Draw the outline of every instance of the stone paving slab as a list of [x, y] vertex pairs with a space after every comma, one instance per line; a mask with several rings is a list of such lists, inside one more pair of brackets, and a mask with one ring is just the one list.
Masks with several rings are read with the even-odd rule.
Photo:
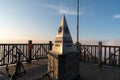
[[81, 62], [80, 65], [80, 72], [82, 80], [120, 80], [120, 68], [112, 67], [108, 66], [98, 67], [98, 65], [94, 64]]
[[[120, 80], [120, 68], [111, 67], [107, 66], [104, 66], [100, 68], [99, 69], [98, 65], [89, 63], [81, 62], [80, 63], [80, 68], [81, 80]], [[24, 77], [17, 79], [20, 80], [33, 80], [37, 79], [35, 80], [41, 80], [38, 78], [42, 78], [40, 77], [47, 72], [47, 60], [38, 60], [40, 61], [35, 61], [31, 63], [33, 64], [24, 64], [25, 68], [27, 71], [26, 75]], [[0, 80], [9, 80], [8, 75], [7, 77], [6, 72], [4, 66], [3, 68], [0, 68]], [[48, 80], [47, 76], [46, 78], [42, 79], [44, 80]], [[11, 71], [13, 71], [12, 68], [14, 67], [11, 67]]]
[[[81, 80], [120, 80], [120, 68], [112, 67], [108, 66], [98, 67], [98, 65], [96, 64], [81, 62], [80, 63], [80, 70]], [[45, 79], [45, 78], [42, 80], [47, 80], [49, 79]], [[40, 80], [39, 78], [38, 80]]]
[[[17, 79], [20, 80], [33, 80], [37, 78], [39, 78], [44, 74], [47, 72], [47, 63], [46, 65], [47, 61], [48, 60], [43, 59], [45, 60], [34, 61], [30, 64], [24, 64], [24, 66], [26, 70], [26, 75], [21, 78]], [[0, 68], [0, 80], [9, 80], [9, 78], [6, 74], [6, 72], [5, 67], [1, 67], [3, 68]], [[15, 69], [14, 65], [13, 65], [9, 67], [10, 72], [13, 72], [14, 67]]]

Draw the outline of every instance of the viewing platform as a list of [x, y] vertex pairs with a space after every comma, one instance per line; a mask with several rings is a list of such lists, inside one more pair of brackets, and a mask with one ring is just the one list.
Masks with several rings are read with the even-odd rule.
[[[81, 80], [119, 80], [120, 72], [120, 68], [115, 67], [105, 66], [103, 65], [102, 67], [98, 67], [98, 65], [97, 64], [82, 62], [80, 62], [80, 70]], [[26, 71], [26, 75], [21, 78], [18, 78], [18, 80], [49, 80], [48, 77], [48, 76], [43, 77], [43, 79], [40, 79], [42, 76], [43, 75], [47, 73], [47, 59], [41, 59], [43, 60], [34, 61], [33, 60], [31, 64], [28, 64], [24, 63], [24, 64]], [[6, 73], [5, 68], [6, 67], [1, 67], [0, 70], [0, 80], [9, 80], [9, 78]], [[11, 67], [10, 65], [10, 69], [11, 71], [13, 67], [14, 69], [14, 65], [12, 65]]]
[[[38, 44], [32, 44], [32, 50], [28, 48], [31, 48], [31, 45], [27, 44], [0, 44], [0, 50], [3, 55], [0, 60], [0, 80], [10, 80], [7, 74], [6, 69], [6, 64], [10, 64], [8, 66], [10, 74], [15, 70], [15, 66], [17, 60], [18, 62], [21, 54], [21, 60], [24, 64], [24, 68], [25, 66], [26, 74], [22, 77], [17, 79], [20, 80], [49, 80], [47, 75], [41, 79], [43, 75], [47, 73], [48, 72], [48, 68], [47, 61], [48, 63], [47, 54], [48, 56], [50, 49], [51, 51], [52, 43], [53, 42], [48, 42], [50, 43]], [[120, 72], [120, 46], [113, 46], [103, 45], [99, 43], [98, 45], [88, 45], [80, 44], [80, 47], [81, 57], [79, 61], [80, 61], [80, 70], [81, 80], [119, 80]], [[56, 56], [52, 55], [50, 55], [54, 57]]]

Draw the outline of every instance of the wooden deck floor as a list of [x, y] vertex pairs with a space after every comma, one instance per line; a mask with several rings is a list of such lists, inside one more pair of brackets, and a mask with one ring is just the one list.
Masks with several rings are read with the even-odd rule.
[[[81, 80], [120, 80], [120, 68], [117, 68], [104, 66], [100, 68], [99, 69], [98, 65], [88, 63], [80, 62], [80, 68]], [[47, 60], [38, 60], [40, 61], [35, 61], [31, 63], [33, 64], [24, 64], [25, 68], [27, 71], [26, 75], [23, 77], [17, 80], [32, 80], [40, 78], [41, 76], [47, 72]], [[6, 74], [5, 69], [3, 66], [1, 69], [0, 67], [0, 80], [9, 80], [9, 79]], [[10, 67], [11, 72], [13, 68], [14, 67]]]

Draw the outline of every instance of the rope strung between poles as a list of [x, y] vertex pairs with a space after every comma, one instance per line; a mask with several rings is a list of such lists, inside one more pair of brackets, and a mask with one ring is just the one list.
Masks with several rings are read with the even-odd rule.
[[17, 52], [18, 56], [18, 60], [16, 57], [16, 63], [17, 61], [14, 72], [11, 74], [10, 75], [8, 65], [6, 66], [6, 70], [7, 74], [10, 79], [11, 80], [16, 80], [20, 77], [23, 77], [26, 73], [26, 71], [20, 59], [21, 59], [21, 55], [24, 55], [21, 53], [22, 52], [18, 50]]
[[[17, 78], [22, 77], [26, 74], [25, 68], [24, 67], [22, 63], [23, 62], [17, 62], [16, 66], [15, 67], [15, 71], [11, 74], [9, 73], [9, 69], [7, 64], [6, 69], [7, 74], [10, 79], [11, 80], [17, 80]], [[23, 69], [23, 71], [20, 70]]]
[[[10, 77], [10, 80], [17, 80], [17, 78], [22, 77], [26, 74], [25, 68], [24, 67], [22, 63], [23, 62], [17, 62], [15, 69], [15, 71], [11, 74], [9, 73], [9, 69], [7, 64], [6, 69], [9, 79]], [[23, 71], [20, 70], [23, 69]]]

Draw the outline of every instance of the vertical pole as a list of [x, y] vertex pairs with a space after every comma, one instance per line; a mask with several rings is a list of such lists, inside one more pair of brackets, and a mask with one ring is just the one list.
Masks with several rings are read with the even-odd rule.
[[117, 65], [116, 61], [117, 63], [116, 58], [116, 48], [114, 46], [114, 52], [113, 56], [114, 54], [113, 63], [114, 66]]
[[[9, 55], [11, 54], [8, 54], [8, 65], [9, 63]], [[7, 47], [7, 48], [9, 52], [9, 44]]]
[[78, 51], [80, 56], [80, 60], [82, 60], [81, 49], [81, 44], [79, 42], [79, 0], [77, 0], [77, 40], [76, 45], [77, 51]]
[[76, 48], [76, 50], [79, 54], [80, 58], [79, 56], [80, 60], [82, 60], [81, 48], [81, 42], [80, 44], [79, 42], [75, 44]]
[[106, 47], [104, 47], [104, 64], [106, 64]]
[[82, 51], [81, 44], [80, 42], [79, 45], [79, 49], [80, 61], [82, 61], [82, 54], [81, 49]]
[[99, 67], [102, 67], [102, 44], [101, 40], [98, 44], [100, 45], [98, 45], [99, 49], [99, 56], [98, 63]]
[[28, 43], [28, 63], [31, 63], [32, 59], [32, 40], [29, 40]]
[[79, 0], [77, 0], [77, 44], [79, 41]]
[[111, 47], [109, 47], [109, 65], [112, 65], [112, 58]]
[[18, 59], [16, 65], [15, 72], [12, 77], [13, 80], [17, 80], [18, 77], [20, 72], [21, 72], [21, 53], [18, 52]]
[[120, 66], [120, 46], [119, 48], [119, 52], [118, 63], [119, 68]]
[[52, 50], [52, 41], [49, 41], [49, 50]]
[[[5, 51], [5, 43], [4, 45], [4, 54], [3, 54], [5, 58], [6, 53], [5, 55], [6, 52]], [[6, 63], [6, 59], [4, 59], [3, 62], [4, 65]]]

